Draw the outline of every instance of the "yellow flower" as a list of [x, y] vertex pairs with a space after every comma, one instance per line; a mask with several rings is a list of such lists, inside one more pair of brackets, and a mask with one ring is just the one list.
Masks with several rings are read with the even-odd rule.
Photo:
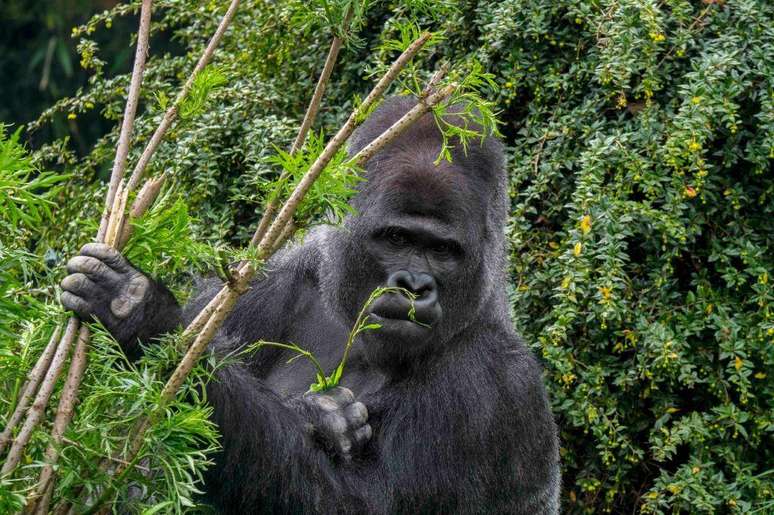
[[765, 379], [767, 376], [767, 374], [762, 372], [758, 372], [753, 376], [757, 379]]
[[574, 256], [579, 257], [582, 251], [582, 249], [583, 247], [581, 242], [577, 242], [574, 246], [573, 251]]
[[611, 289], [610, 287], [602, 286], [603, 287], [599, 287], [599, 291], [603, 299], [607, 301], [611, 298]]
[[666, 38], [664, 34], [657, 32], [651, 32], [649, 35], [654, 42], [660, 42], [665, 40]]
[[696, 142], [697, 141], [693, 140], [688, 145], [689, 150], [693, 152], [697, 152], [701, 150], [702, 147], [700, 143]]
[[696, 105], [700, 104], [701, 100], [701, 97], [699, 96], [693, 96], [691, 100], [694, 105]]
[[580, 228], [583, 234], [588, 234], [591, 230], [592, 225], [592, 221], [590, 215], [589, 216], [588, 214], [583, 216], [580, 222]]
[[740, 371], [743, 366], [743, 360], [738, 356], [736, 356], [735, 359], [734, 365], [736, 370], [739, 371]]
[[684, 190], [684, 195], [689, 198], [693, 198], [697, 196], [697, 192], [694, 188], [690, 186], [686, 186]]
[[696, 466], [695, 465], [692, 469], [692, 473], [694, 474], [698, 474], [700, 471], [700, 467]]
[[768, 283], [768, 274], [767, 272], [763, 272], [759, 277], [759, 282], [764, 285]]
[[86, 101], [84, 105], [87, 109], [91, 109], [94, 108], [94, 104], [91, 102]]
[[569, 275], [563, 279], [561, 286], [562, 289], [567, 289], [570, 285], [572, 279], [573, 278]]
[[76, 119], [77, 115], [75, 113], [71, 112], [69, 114], [68, 112], [67, 118], [68, 120], [72, 120]]

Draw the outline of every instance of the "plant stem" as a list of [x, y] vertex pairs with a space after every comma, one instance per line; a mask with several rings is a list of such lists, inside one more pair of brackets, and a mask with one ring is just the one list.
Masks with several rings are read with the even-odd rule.
[[5, 475], [11, 472], [18, 464], [21, 459], [24, 449], [30, 438], [35, 427], [42, 418], [58, 377], [62, 370], [73, 339], [79, 328], [79, 320], [73, 316], [68, 322], [62, 338], [52, 359], [48, 370], [41, 384], [33, 403], [28, 412], [27, 417], [9, 452], [0, 474]]
[[431, 94], [424, 99], [420, 98], [417, 104], [385, 131], [357, 153], [350, 161], [358, 166], [362, 167], [368, 160], [380, 150], [393, 141], [405, 130], [433, 108], [432, 107], [444, 100], [454, 92], [457, 87], [455, 84], [451, 84], [434, 93]]
[[210, 61], [218, 45], [234, 16], [240, 0], [232, 0], [224, 16], [192, 72], [180, 90], [173, 104], [165, 113], [159, 125], [146, 146], [139, 160], [135, 166], [128, 182], [127, 189], [131, 191], [135, 190], [145, 171], [149, 162], [168, 130], [177, 119], [179, 108], [189, 93], [197, 76], [206, 66]]
[[146, 213], [156, 200], [168, 176], [167, 172], [163, 172], [159, 177], [147, 180], [137, 195], [131, 207], [129, 216], [123, 225], [120, 236], [117, 238], [115, 248], [119, 249], [123, 249], [131, 236], [133, 229], [131, 222]]
[[431, 33], [424, 33], [416, 40], [399, 56], [361, 104], [353, 111], [348, 119], [326, 146], [324, 150], [306, 173], [283, 206], [276, 218], [258, 245], [259, 253], [266, 253], [293, 215], [309, 189], [355, 129], [359, 122], [360, 115], [368, 111], [371, 106], [380, 98], [402, 69], [419, 51], [422, 47], [431, 37]]
[[61, 327], [57, 326], [51, 336], [49, 341], [40, 358], [29, 373], [16, 407], [0, 437], [0, 453], [2, 453], [7, 445], [12, 440], [13, 431], [20, 421], [26, 412], [30, 402], [37, 391], [41, 381], [48, 369], [57, 348], [61, 331]]
[[27, 506], [32, 507], [39, 498], [41, 502], [36, 510], [47, 514], [50, 501], [50, 495], [54, 482], [54, 468], [59, 456], [58, 449], [61, 444], [66, 429], [73, 415], [77, 392], [85, 371], [87, 360], [87, 349], [90, 338], [90, 332], [88, 326], [81, 326], [70, 369], [62, 391], [51, 435], [51, 439], [45, 454], [46, 463], [41, 471], [38, 483], [33, 493], [28, 497]]
[[[342, 37], [334, 35], [324, 66], [307, 109], [299, 131], [290, 149], [290, 155], [295, 154], [303, 145], [309, 130], [313, 124], [319, 109], [324, 92], [343, 43]], [[256, 230], [249, 244], [256, 246], [264, 236], [278, 208], [278, 196], [274, 196], [268, 203]], [[350, 7], [345, 17], [344, 25], [346, 26], [352, 14], [352, 8]], [[287, 172], [283, 171], [278, 181], [281, 185], [287, 178]]]
[[119, 185], [123, 179], [127, 165], [127, 158], [130, 146], [136, 112], [139, 102], [139, 96], [147, 58], [152, 6], [152, 0], [143, 0], [141, 9], [135, 56], [127, 99], [115, 156], [108, 193], [105, 200], [105, 205], [96, 241], [103, 241], [112, 212], [113, 202]]

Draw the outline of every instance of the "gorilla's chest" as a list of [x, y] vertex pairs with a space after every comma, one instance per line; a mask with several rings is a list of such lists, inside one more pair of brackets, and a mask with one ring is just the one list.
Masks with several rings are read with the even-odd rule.
[[[292, 321], [282, 335], [281, 343], [293, 343], [313, 354], [327, 374], [331, 373], [338, 364], [343, 354], [348, 335], [349, 329], [329, 314], [315, 292], [310, 292], [309, 296], [297, 305], [294, 313], [288, 315]], [[300, 358], [288, 363], [287, 362], [297, 354], [291, 351], [283, 351], [264, 378], [265, 384], [281, 396], [286, 397], [300, 395], [306, 392], [315, 380], [316, 368], [308, 359]], [[346, 386], [350, 383], [356, 367], [348, 366], [342, 384]], [[356, 361], [358, 352], [354, 352]], [[357, 388], [353, 388], [357, 396]]]

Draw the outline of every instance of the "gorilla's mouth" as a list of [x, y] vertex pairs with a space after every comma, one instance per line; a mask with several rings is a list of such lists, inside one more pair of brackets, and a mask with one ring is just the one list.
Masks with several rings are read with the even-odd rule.
[[443, 312], [435, 294], [430, 298], [420, 298], [414, 301], [413, 314], [411, 313], [412, 305], [411, 301], [403, 295], [398, 293], [388, 293], [378, 298], [372, 305], [369, 313], [374, 321], [382, 325], [382, 329], [401, 329], [412, 333], [419, 332], [424, 333], [430, 330], [440, 319]]

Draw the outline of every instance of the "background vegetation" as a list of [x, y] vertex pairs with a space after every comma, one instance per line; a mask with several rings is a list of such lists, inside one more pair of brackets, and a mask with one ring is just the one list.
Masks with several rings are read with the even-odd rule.
[[[400, 21], [412, 20], [445, 36], [433, 49], [426, 70], [442, 60], [479, 61], [497, 82], [487, 93], [500, 109], [501, 130], [509, 147], [512, 213], [509, 228], [514, 322], [542, 361], [561, 431], [565, 511], [572, 513], [772, 512], [774, 508], [774, 179], [774, 4], [765, 0], [569, 0], [425, 1], [371, 4], [358, 40], [350, 42], [334, 72], [316, 129], [331, 133], [368, 88], [368, 75], [394, 56], [387, 41], [399, 37]], [[185, 119], [159, 151], [151, 167], [172, 177], [163, 202], [142, 220], [128, 251], [136, 263], [186, 293], [191, 274], [216, 257], [222, 244], [241, 246], [249, 237], [276, 166], [268, 158], [290, 145], [330, 43], [322, 2], [246, 0], [214, 61], [226, 83], [212, 90], [202, 113]], [[63, 261], [95, 232], [128, 81], [118, 62], [125, 58], [129, 31], [111, 34], [113, 22], [136, 26], [134, 11], [120, 6], [74, 30], [68, 43], [81, 49], [72, 69], [89, 77], [77, 96], [63, 98], [24, 128], [21, 138], [35, 143], [29, 159], [6, 129], [0, 148], [0, 376], [3, 391], [17, 392], [27, 369], [48, 338]], [[80, 405], [64, 451], [57, 494], [66, 497], [80, 478], [67, 475], [110, 451], [125, 424], [153, 403], [161, 374], [175, 357], [154, 354], [136, 369], [126, 365], [109, 338], [97, 332]], [[137, 133], [146, 139], [161, 116], [163, 98], [172, 98], [225, 8], [218, 2], [167, 0], [158, 3]], [[202, 402], [177, 403], [151, 438], [146, 459], [166, 473], [162, 476], [132, 478], [152, 493], [148, 506], [183, 509], [191, 502], [197, 476], [216, 440]], [[0, 483], [0, 508], [17, 506], [25, 489], [24, 470], [33, 476], [46, 441], [41, 431], [23, 472]], [[36, 104], [5, 102], [1, 121], [27, 122]], [[86, 125], [96, 135], [82, 145], [74, 135]], [[3, 76], [20, 78], [2, 85], [30, 84], [22, 69]], [[3, 395], [0, 413], [11, 412], [14, 395]]]

